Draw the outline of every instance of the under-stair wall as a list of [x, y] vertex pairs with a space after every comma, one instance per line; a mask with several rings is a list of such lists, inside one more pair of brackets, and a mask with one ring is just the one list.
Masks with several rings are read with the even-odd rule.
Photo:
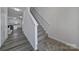
[[31, 8], [27, 7], [24, 12], [22, 25], [22, 29], [25, 35], [30, 43], [34, 49], [35, 50], [39, 49], [38, 48], [37, 46], [38, 44], [37, 31], [38, 24], [34, 18], [33, 17], [31, 13], [30, 14], [30, 9]]

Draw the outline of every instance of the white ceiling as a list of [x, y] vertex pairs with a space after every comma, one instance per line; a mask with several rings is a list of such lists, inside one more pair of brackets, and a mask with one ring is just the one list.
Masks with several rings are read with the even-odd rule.
[[[11, 17], [17, 17], [22, 16], [24, 11], [26, 7], [9, 7], [8, 10], [8, 16]], [[21, 10], [19, 11], [15, 10], [15, 8]]]

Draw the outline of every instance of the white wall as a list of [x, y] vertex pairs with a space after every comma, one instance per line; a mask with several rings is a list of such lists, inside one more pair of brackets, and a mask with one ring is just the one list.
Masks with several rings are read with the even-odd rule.
[[39, 13], [49, 24], [48, 30], [47, 30], [49, 37], [57, 39], [57, 40], [71, 44], [77, 45], [79, 48], [79, 25], [78, 27], [79, 23], [78, 25], [79, 15], [79, 8], [59, 8], [51, 7], [53, 8], [48, 8], [42, 7], [44, 8], [40, 7], [35, 9], [39, 12]]
[[8, 18], [8, 24], [10, 25], [21, 24], [21, 19], [17, 19], [11, 18], [12, 19]]
[[[1, 6], [0, 8], [0, 44], [1, 42]], [[1, 43], [0, 45], [1, 47]]]
[[22, 27], [22, 20], [18, 18], [13, 17], [9, 17], [11, 18], [8, 18], [8, 25], [14, 25], [14, 28], [15, 30], [16, 28], [15, 27], [20, 28]]
[[1, 46], [7, 38], [8, 37], [8, 33], [7, 28], [8, 30], [7, 25], [7, 8], [3, 7], [5, 8], [0, 8], [1, 10], [1, 14], [0, 12], [1, 18], [1, 30], [0, 34], [1, 32], [1, 37], [0, 42], [1, 40], [0, 45]]
[[25, 35], [32, 46], [36, 51], [37, 48], [37, 41], [38, 43], [37, 38], [37, 24], [33, 17], [31, 15], [29, 11], [29, 7], [25, 9], [23, 20], [22, 25], [22, 29]]

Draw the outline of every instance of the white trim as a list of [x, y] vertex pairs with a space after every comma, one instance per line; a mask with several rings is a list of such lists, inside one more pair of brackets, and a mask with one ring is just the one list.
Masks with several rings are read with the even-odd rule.
[[38, 48], [38, 36], [37, 38], [38, 34], [37, 36], [38, 32], [37, 31], [37, 26], [35, 26], [35, 42], [36, 40], [35, 45], [35, 50], [39, 49]]

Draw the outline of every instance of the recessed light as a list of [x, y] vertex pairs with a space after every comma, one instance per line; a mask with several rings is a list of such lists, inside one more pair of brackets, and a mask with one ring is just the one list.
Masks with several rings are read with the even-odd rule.
[[12, 8], [16, 11], [21, 11], [21, 10], [17, 8]]

